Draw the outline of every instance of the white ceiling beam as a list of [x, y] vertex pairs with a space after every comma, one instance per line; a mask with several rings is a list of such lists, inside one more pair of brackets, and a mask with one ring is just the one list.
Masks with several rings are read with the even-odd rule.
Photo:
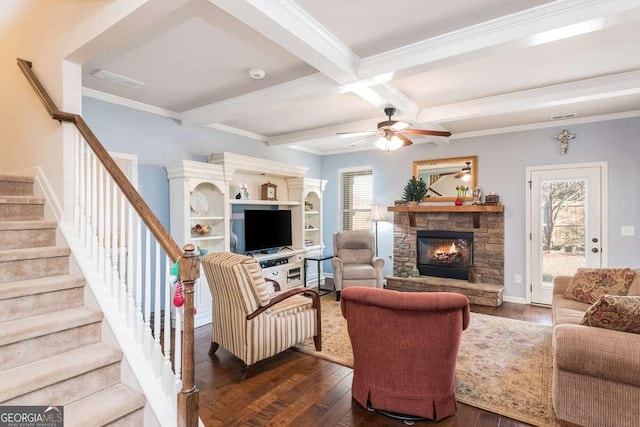
[[360, 58], [336, 37], [320, 24], [303, 9], [292, 0], [208, 0], [212, 3], [251, 27], [340, 84], [348, 84], [356, 81]]
[[351, 91], [369, 103], [381, 109], [392, 104], [411, 120], [415, 120], [418, 110], [416, 104], [388, 82], [383, 83], [373, 80], [363, 82], [358, 80], [358, 72], [360, 65], [360, 58], [341, 41], [292, 0], [249, 0], [245, 1], [229, 0], [209, 0], [209, 1], [248, 25], [332, 79], [347, 90]]
[[395, 77], [423, 71], [439, 66], [444, 62], [457, 62], [499, 48], [501, 52], [553, 41], [622, 24], [637, 19], [640, 15], [640, 3], [636, 0], [559, 0], [520, 12], [498, 18], [362, 59], [359, 74], [360, 79], [372, 78], [393, 73]]
[[341, 93], [341, 89], [329, 78], [319, 73], [256, 91], [243, 95], [183, 112], [182, 125], [206, 125], [228, 121], [251, 114], [255, 111], [282, 107], [304, 98], [316, 98], [333, 94]]
[[419, 114], [419, 122], [434, 123], [444, 123], [452, 121], [530, 110], [547, 107], [636, 94], [640, 93], [640, 70], [600, 77], [506, 94], [423, 109]]
[[268, 138], [268, 145], [271, 146], [292, 144], [300, 142], [319, 141], [329, 139], [342, 138], [346, 140], [361, 138], [365, 136], [359, 135], [347, 136], [349, 135], [340, 136], [335, 134], [339, 132], [354, 132], [375, 130], [377, 123], [375, 119], [368, 120], [355, 121], [336, 125], [323, 127], [302, 131], [272, 136]]
[[268, 137], [263, 135], [241, 129], [234, 127], [224, 125], [220, 124], [210, 124], [212, 125], [207, 125], [207, 127], [228, 133], [241, 136], [260, 141], [265, 143], [268, 142]]

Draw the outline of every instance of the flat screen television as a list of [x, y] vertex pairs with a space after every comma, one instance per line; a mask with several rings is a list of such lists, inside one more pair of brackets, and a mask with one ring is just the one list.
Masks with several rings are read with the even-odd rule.
[[292, 231], [291, 210], [245, 210], [244, 217], [245, 251], [248, 252], [259, 251], [290, 246], [292, 245]]

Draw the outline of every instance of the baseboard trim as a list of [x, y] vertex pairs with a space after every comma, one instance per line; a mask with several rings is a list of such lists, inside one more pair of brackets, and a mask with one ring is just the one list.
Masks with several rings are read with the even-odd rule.
[[526, 298], [510, 296], [507, 296], [503, 295], [503, 301], [508, 302], [522, 304], [528, 304]]

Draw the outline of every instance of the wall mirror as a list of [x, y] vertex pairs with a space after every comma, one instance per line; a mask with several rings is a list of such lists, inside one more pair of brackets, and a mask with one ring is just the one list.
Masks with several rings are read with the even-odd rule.
[[421, 178], [426, 182], [428, 189], [426, 201], [438, 202], [453, 201], [457, 198], [457, 193], [456, 187], [461, 186], [470, 187], [463, 200], [472, 200], [473, 189], [477, 187], [477, 156], [471, 156], [467, 157], [462, 157], [422, 160], [413, 161], [413, 176], [417, 179]]

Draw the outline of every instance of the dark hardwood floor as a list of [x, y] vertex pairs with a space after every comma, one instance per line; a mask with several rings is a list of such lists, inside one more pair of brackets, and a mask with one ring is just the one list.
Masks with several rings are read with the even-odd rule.
[[[352, 369], [292, 350], [288, 350], [278, 355], [259, 363], [255, 376], [242, 382], [243, 363], [221, 347], [213, 357], [208, 356], [210, 341], [210, 326], [204, 326], [196, 329], [195, 342], [195, 370], [196, 384], [200, 392], [200, 416], [206, 426], [225, 426], [232, 425], [255, 426], [285, 426], [403, 426], [403, 422], [389, 418], [376, 412], [369, 412], [351, 398]], [[464, 404], [458, 404], [457, 414], [439, 422], [417, 422], [415, 426], [478, 427], [514, 427], [528, 425], [517, 421]], [[544, 324], [551, 324], [551, 312], [549, 308], [511, 303], [504, 303], [500, 308], [472, 306], [472, 311], [480, 313]]]

